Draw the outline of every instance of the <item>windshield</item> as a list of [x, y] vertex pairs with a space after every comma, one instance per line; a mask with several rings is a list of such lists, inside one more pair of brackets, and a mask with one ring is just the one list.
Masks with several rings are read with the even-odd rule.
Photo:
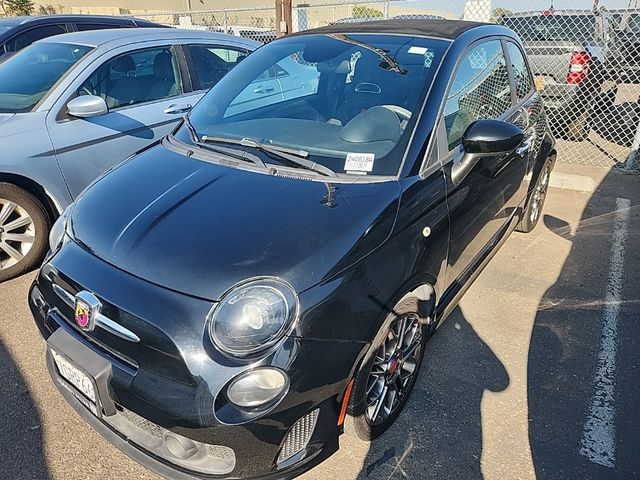
[[65, 73], [89, 51], [91, 47], [59, 43], [36, 43], [24, 49], [0, 64], [0, 113], [15, 113], [31, 111]]
[[536, 16], [522, 16], [504, 17], [502, 23], [517, 33], [523, 41], [553, 41], [576, 42], [592, 42], [596, 40], [595, 22], [596, 18], [595, 15], [538, 15]]
[[[198, 104], [189, 115], [193, 138], [207, 143], [222, 144], [224, 139], [245, 140], [240, 147], [262, 156], [265, 163], [313, 170], [339, 175], [373, 175], [396, 176], [399, 172], [410, 137], [425, 97], [447, 46], [447, 41], [400, 35], [307, 35], [282, 39], [262, 47], [248, 57], [218, 83]], [[304, 158], [304, 165], [292, 159], [291, 155]], [[186, 137], [183, 126], [181, 138]], [[286, 149], [287, 159], [281, 152]]]

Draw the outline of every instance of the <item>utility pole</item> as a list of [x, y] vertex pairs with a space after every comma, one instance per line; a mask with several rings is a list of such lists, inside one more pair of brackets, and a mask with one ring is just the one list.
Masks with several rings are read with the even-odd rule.
[[275, 0], [276, 18], [276, 34], [278, 38], [292, 32], [292, 0]]

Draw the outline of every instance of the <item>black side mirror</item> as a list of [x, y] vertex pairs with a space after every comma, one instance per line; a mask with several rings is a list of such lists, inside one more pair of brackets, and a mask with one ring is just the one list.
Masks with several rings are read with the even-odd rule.
[[512, 152], [521, 144], [524, 138], [524, 132], [518, 127], [510, 123], [496, 120], [479, 120], [469, 125], [463, 137], [462, 144], [464, 152], [462, 158], [454, 163], [451, 170], [451, 178], [454, 185], [459, 185], [481, 158]]
[[496, 120], [480, 120], [471, 124], [467, 129], [463, 137], [462, 143], [465, 153], [472, 154], [485, 154], [492, 155], [509, 152], [516, 149], [520, 144], [524, 137], [523, 131], [518, 127], [510, 123]]

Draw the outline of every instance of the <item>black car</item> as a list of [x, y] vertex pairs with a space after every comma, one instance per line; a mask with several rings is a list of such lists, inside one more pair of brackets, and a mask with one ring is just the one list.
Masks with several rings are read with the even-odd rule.
[[0, 61], [3, 61], [6, 57], [39, 40], [55, 35], [77, 31], [96, 30], [100, 29], [136, 27], [160, 27], [162, 26], [145, 20], [132, 18], [112, 16], [78, 15], [47, 15], [43, 16], [33, 16], [0, 18]]
[[[281, 38], [255, 51], [226, 76], [199, 102], [173, 134], [112, 170], [87, 189], [52, 228], [51, 251], [30, 292], [30, 307], [47, 345], [47, 366], [61, 394], [96, 430], [129, 455], [158, 473], [173, 478], [206, 478], [210, 476], [289, 478], [309, 468], [336, 452], [342, 430], [373, 440], [391, 425], [410, 396], [429, 339], [512, 230], [531, 231], [539, 219], [555, 157], [554, 143], [520, 42], [511, 30], [499, 26], [455, 21], [396, 21], [330, 26]], [[254, 81], [287, 68], [297, 91], [269, 97]]]
[[595, 113], [601, 112], [615, 101], [616, 89], [603, 83], [611, 78], [609, 39], [612, 35], [613, 24], [605, 12], [585, 10], [548, 10], [544, 11], [511, 13], [502, 17], [501, 23], [515, 31], [521, 39], [531, 63], [531, 67], [545, 104], [554, 135], [574, 141], [584, 141], [590, 132]]

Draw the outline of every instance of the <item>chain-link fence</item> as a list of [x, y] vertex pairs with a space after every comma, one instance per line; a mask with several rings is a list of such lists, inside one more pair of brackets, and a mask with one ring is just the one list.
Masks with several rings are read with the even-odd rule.
[[[291, 30], [300, 31], [330, 24], [344, 24], [383, 19], [460, 19], [496, 23], [508, 26], [519, 34], [527, 51], [536, 86], [543, 97], [552, 128], [558, 140], [559, 159], [566, 162], [599, 166], [630, 165], [640, 145], [640, 7], [638, 0], [530, 0], [526, 2], [514, 0], [431, 0], [380, 0], [368, 1], [322, 0], [299, 3], [293, 2]], [[275, 1], [265, 0], [262, 5], [250, 8], [223, 8], [182, 12], [130, 11], [131, 14], [171, 26], [219, 31], [267, 42], [276, 37]]]

